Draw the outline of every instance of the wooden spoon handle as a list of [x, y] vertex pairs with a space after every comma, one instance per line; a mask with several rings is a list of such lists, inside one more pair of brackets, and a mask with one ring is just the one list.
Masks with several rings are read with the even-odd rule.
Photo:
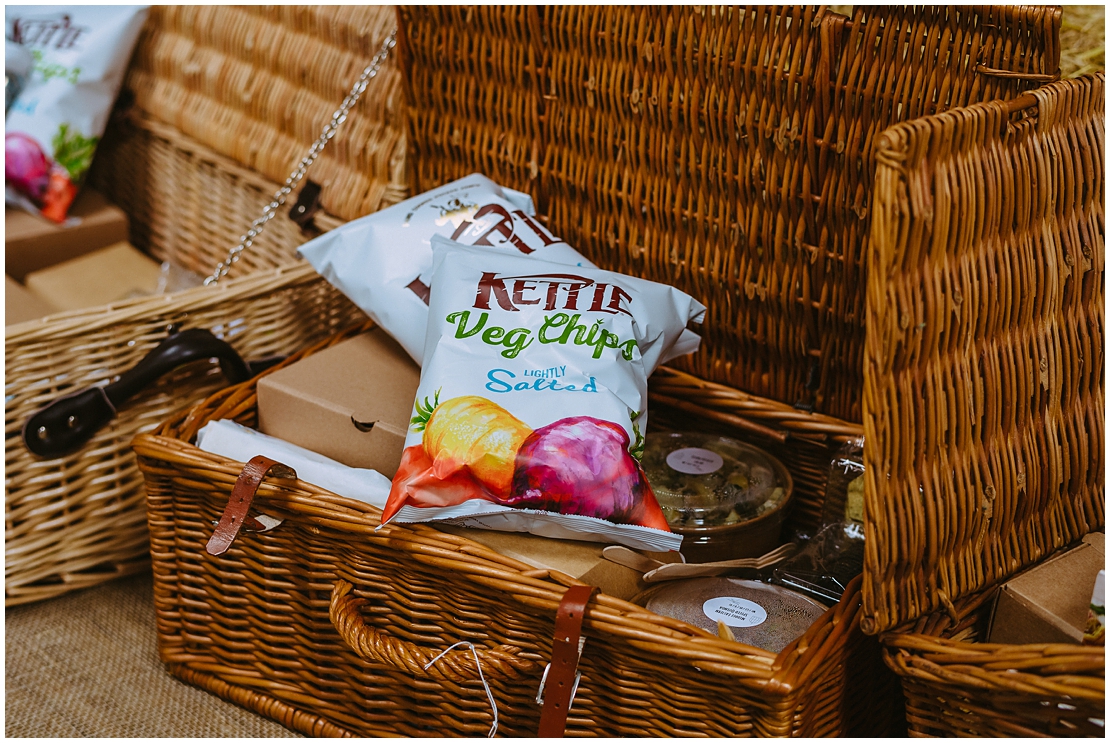
[[770, 566], [790, 555], [795, 551], [796, 545], [789, 542], [758, 558], [743, 558], [732, 560], [697, 564], [693, 563], [683, 563], [665, 564], [645, 573], [644, 582], [651, 583], [680, 578], [714, 576], [731, 570], [743, 568], [760, 569]]

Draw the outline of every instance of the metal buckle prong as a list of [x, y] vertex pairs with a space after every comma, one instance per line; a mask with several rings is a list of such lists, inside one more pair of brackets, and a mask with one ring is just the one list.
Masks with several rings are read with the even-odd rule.
[[[535, 700], [537, 705], [543, 707], [543, 698], [546, 682], [551, 665], [549, 662], [545, 667], [543, 674], [542, 674], [538, 692]], [[582, 676], [581, 672], [577, 672], [571, 692], [570, 697], [570, 701], [568, 707], [572, 705]]]

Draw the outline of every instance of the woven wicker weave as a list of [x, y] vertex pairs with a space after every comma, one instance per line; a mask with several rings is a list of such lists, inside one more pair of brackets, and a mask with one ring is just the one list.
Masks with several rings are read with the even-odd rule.
[[[931, 735], [1104, 735], [1089, 719], [1104, 719], [1104, 650], [1062, 645], [975, 645], [959, 633], [990, 608], [988, 587], [1105, 525], [1104, 352], [1104, 77], [1100, 74], [1046, 86], [1011, 104], [989, 103], [904, 124], [886, 131], [878, 142], [875, 215], [870, 270], [878, 278], [869, 293], [865, 428], [867, 440], [865, 628], [873, 633], [939, 609], [940, 613], [884, 637], [892, 667], [904, 677], [911, 731]], [[958, 608], [954, 600], [972, 593]]]
[[[144, 569], [150, 562], [141, 478], [129, 445], [135, 433], [150, 430], [174, 410], [200, 400], [225, 383], [218, 370], [201, 365], [169, 375], [138, 398], [78, 452], [59, 459], [39, 460], [29, 453], [19, 437], [22, 424], [32, 412], [63, 394], [108, 381], [131, 367], [164, 338], [169, 327], [208, 328], [225, 338], [249, 361], [288, 354], [364, 316], [304, 262], [279, 271], [272, 268], [292, 260], [296, 245], [307, 239], [290, 219], [276, 219], [232, 274], [249, 276], [222, 282], [219, 288], [202, 288], [86, 311], [72, 312], [8, 328], [4, 339], [7, 398], [4, 404], [4, 480], [8, 494], [4, 506], [4, 600], [10, 605], [35, 601]], [[119, 202], [132, 218], [134, 242], [163, 258], [171, 258], [196, 271], [209, 272], [270, 200], [276, 187], [157, 122], [137, 117], [118, 125], [104, 142], [93, 177], [99, 188]], [[315, 221], [321, 228], [333, 227], [338, 220], [323, 213]]]
[[[138, 44], [125, 85], [138, 109], [248, 169], [279, 183], [290, 173], [397, 20], [390, 6], [203, 6], [154, 6]], [[400, 77], [390, 62], [374, 85], [372, 101], [362, 103], [314, 165], [311, 178], [322, 185], [321, 204], [326, 211], [347, 221], [401, 200], [405, 196], [404, 135], [400, 122]]]
[[[483, 673], [497, 702], [501, 735], [534, 736], [540, 713], [534, 697], [550, 653], [555, 611], [566, 587], [577, 582], [559, 573], [533, 569], [468, 540], [422, 525], [391, 525], [378, 530], [380, 510], [297, 481], [268, 479], [257, 493], [254, 509], [285, 520], [267, 533], [241, 533], [228, 552], [216, 558], [204, 551], [213, 521], [219, 518], [243, 464], [197, 450], [190, 442], [206, 421], [227, 418], [256, 426], [255, 381], [219, 391], [187, 414], [176, 415], [155, 433], [138, 436], [134, 445], [146, 479], [161, 655], [173, 674], [310, 735], [482, 736], [490, 729], [492, 714], [469, 651], [462, 649], [425, 672], [424, 665], [454, 642], [468, 640], [479, 646]], [[777, 656], [717, 638], [684, 623], [654, 615], [634, 605], [601, 594], [587, 609], [581, 684], [570, 715], [567, 734], [608, 736], [703, 735], [716, 737], [887, 733], [899, 712], [896, 683], [883, 672], [876, 642], [860, 633], [858, 580], [841, 603]]]
[[1056, 7], [856, 8], [851, 19], [814, 7], [560, 7], [403, 7], [401, 50], [410, 107], [409, 143], [417, 191], [477, 170], [536, 195], [551, 228], [603, 267], [675, 284], [709, 306], [702, 352], [679, 363], [684, 371], [792, 405], [797, 401], [844, 420], [861, 422], [865, 267], [871, 195], [871, 153], [874, 137], [892, 123], [985, 100], [1011, 97], [1057, 76], [1060, 11]]
[[945, 601], [990, 585], [1104, 524], [1103, 347], [1104, 218], [1103, 189], [1104, 94], [1102, 74], [1053, 84], [1032, 92], [1028, 112], [1010, 113], [1015, 106], [991, 102], [901, 125], [885, 132], [877, 145], [876, 215], [869, 266], [878, 279], [869, 291], [866, 441], [868, 556], [868, 631], [880, 631], [943, 607]]
[[974, 641], [984, 633], [993, 605], [993, 590], [957, 602], [950, 611], [922, 618], [903, 631], [883, 635], [885, 661], [901, 676], [906, 701], [907, 721], [911, 735], [943, 737], [1105, 737], [1105, 648], [1060, 644], [1026, 645], [979, 644]]
[[[216, 370], [198, 366], [169, 376], [135, 400], [77, 454], [41, 461], [27, 452], [18, 433], [34, 410], [66, 393], [113, 380], [165, 338], [169, 326], [209, 328], [226, 339], [248, 360], [286, 355], [365, 317], [305, 264], [295, 264], [295, 247], [310, 237], [284, 216], [273, 221], [235, 268], [230, 280], [210, 287], [56, 316], [6, 329], [5, 477], [6, 481], [5, 599], [8, 605], [42, 599], [141, 569], [150, 562], [140, 477], [129, 444], [136, 432], [150, 429], [177, 408], [199, 401], [225, 383]], [[147, 22], [125, 92], [150, 111], [183, 124], [200, 110], [214, 144], [227, 148], [227, 157], [137, 110], [111, 124], [99, 151], [90, 180], [130, 214], [135, 245], [207, 276], [269, 202], [278, 185], [249, 167], [265, 165], [284, 179], [320, 131], [382, 39], [368, 37], [394, 20], [391, 8], [353, 9], [283, 7], [260, 17], [226, 8], [156, 8]], [[327, 151], [343, 167], [318, 162], [309, 175], [325, 185], [323, 201], [356, 216], [402, 198], [403, 138], [389, 123], [398, 72], [388, 62]], [[217, 108], [246, 106], [248, 78], [280, 88], [285, 112], [267, 132]], [[286, 37], [282, 47], [255, 48], [258, 56], [241, 65], [228, 55], [251, 52], [243, 35], [260, 28]], [[252, 160], [242, 146], [277, 153], [271, 162]], [[322, 230], [339, 225], [338, 217], [321, 212], [314, 222]], [[182, 56], [159, 56], [170, 45]], [[268, 64], [284, 82], [263, 74]], [[243, 115], [270, 116], [247, 106]], [[186, 82], [200, 87], [186, 95]]]

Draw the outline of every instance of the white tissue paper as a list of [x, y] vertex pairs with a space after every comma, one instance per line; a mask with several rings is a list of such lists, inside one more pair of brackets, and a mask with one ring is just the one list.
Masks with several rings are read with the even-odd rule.
[[311, 451], [228, 420], [217, 420], [207, 424], [198, 432], [196, 444], [201, 450], [246, 463], [255, 456], [262, 455], [293, 468], [299, 479], [337, 494], [380, 508], [384, 508], [391, 486], [391, 480], [375, 470], [350, 467]]

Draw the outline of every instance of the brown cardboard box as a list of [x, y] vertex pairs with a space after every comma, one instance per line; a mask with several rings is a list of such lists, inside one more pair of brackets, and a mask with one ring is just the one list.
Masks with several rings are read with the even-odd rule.
[[7, 207], [5, 217], [5, 272], [18, 281], [24, 281], [27, 274], [129, 239], [127, 215], [120, 209], [109, 203], [105, 197], [90, 188], [83, 188], [70, 209], [69, 216], [81, 218], [80, 224], [64, 227], [17, 208]]
[[13, 325], [42, 317], [51, 314], [54, 310], [44, 301], [9, 276], [6, 276], [5, 287], [5, 325]]
[[380, 329], [376, 329], [338, 344], [260, 379], [257, 388], [259, 430], [321, 454], [349, 466], [374, 469], [391, 478], [395, 474], [400, 462], [420, 375], [419, 368], [396, 342]]
[[[517, 532], [504, 532], [439, 524], [432, 524], [439, 530], [471, 539], [503, 555], [520, 561], [539, 569], [554, 569], [601, 589], [603, 593], [628, 601], [651, 586], [642, 580], [642, 573], [605, 559], [602, 553], [606, 545], [598, 543], [555, 539]], [[663, 562], [673, 562], [679, 559], [678, 553], [646, 553], [651, 557]]]
[[1006, 582], [999, 590], [988, 636], [988, 642], [1010, 644], [1081, 643], [1092, 591], [1098, 572], [1104, 568], [1104, 534], [1094, 533], [1089, 535], [1076, 547], [1053, 557]]
[[64, 311], [94, 307], [135, 297], [150, 295], [157, 290], [161, 274], [161, 265], [126, 242], [122, 242], [27, 275], [25, 285], [57, 311]]

